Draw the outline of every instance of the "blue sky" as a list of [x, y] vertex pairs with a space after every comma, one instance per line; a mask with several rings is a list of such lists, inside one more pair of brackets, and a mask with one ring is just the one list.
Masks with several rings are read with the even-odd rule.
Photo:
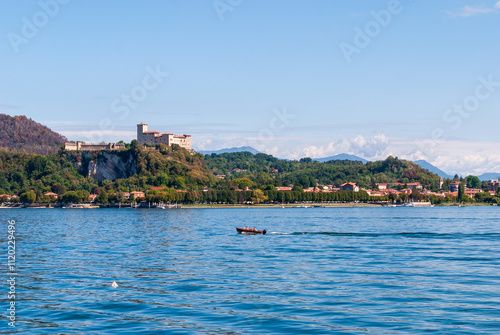
[[0, 4], [0, 112], [12, 115], [27, 115], [74, 140], [99, 141], [133, 140], [138, 122], [147, 122], [152, 130], [192, 135], [194, 149], [211, 149], [247, 145], [282, 158], [323, 157], [346, 152], [370, 159], [383, 159], [389, 155], [410, 159], [425, 159], [448, 172], [464, 174], [500, 171], [500, 150], [498, 135], [500, 96], [500, 40], [500, 2], [468, 0], [418, 1], [237, 0], [145, 1], [9, 0]]

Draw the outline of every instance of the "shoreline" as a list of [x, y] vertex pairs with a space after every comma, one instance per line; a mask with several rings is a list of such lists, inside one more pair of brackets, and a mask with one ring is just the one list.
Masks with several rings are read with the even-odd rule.
[[[206, 209], [229, 208], [284, 208], [282, 209], [291, 208], [373, 208], [377, 207], [384, 208], [393, 208], [396, 206], [390, 205], [364, 203], [336, 203], [332, 204], [318, 203], [309, 203], [307, 204], [261, 204], [257, 205], [239, 204], [193, 204], [181, 205], [177, 208], [167, 208], [170, 209]], [[494, 205], [483, 203], [479, 203], [475, 204], [436, 204], [432, 207], [494, 207]], [[35, 206], [31, 207], [17, 206], [0, 206], [0, 209], [68, 209], [68, 208], [56, 207]], [[149, 208], [145, 207], [141, 208], [135, 208], [126, 206], [120, 207], [122, 208], [116, 207], [103, 208], [96, 206], [88, 206], [90, 207], [74, 208], [69, 208], [70, 209], [139, 209], [160, 210], [160, 208], [153, 207]], [[429, 208], [432, 206], [414, 206], [416, 207], [406, 206], [412, 208]], [[397, 207], [406, 207], [404, 206], [398, 205]]]

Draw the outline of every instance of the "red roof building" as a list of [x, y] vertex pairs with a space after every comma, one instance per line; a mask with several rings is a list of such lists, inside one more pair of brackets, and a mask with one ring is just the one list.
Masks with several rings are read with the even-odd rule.
[[416, 183], [407, 183], [407, 187], [412, 190], [415, 189], [421, 189], [423, 188], [421, 184], [418, 182], [414, 182]]
[[145, 193], [140, 191], [132, 191], [134, 192], [130, 192], [130, 196], [134, 196], [134, 199], [145, 197]]
[[458, 192], [459, 186], [462, 183], [458, 182], [455, 182], [448, 184], [448, 188], [450, 192]]
[[340, 185], [340, 190], [343, 191], [348, 191], [359, 192], [359, 186], [355, 183], [349, 182], [343, 183], [345, 184]]
[[276, 190], [279, 191], [291, 191], [292, 189], [292, 187], [276, 187]]
[[165, 187], [163, 186], [159, 186], [161, 187], [150, 187], [150, 190], [165, 190]]

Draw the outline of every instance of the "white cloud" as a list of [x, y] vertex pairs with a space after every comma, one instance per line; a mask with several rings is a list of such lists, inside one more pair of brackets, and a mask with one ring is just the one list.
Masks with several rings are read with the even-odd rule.
[[492, 12], [496, 9], [500, 8], [500, 1], [495, 4], [493, 8], [486, 7], [482, 5], [473, 7], [471, 6], [465, 6], [459, 10], [457, 11], [447, 11], [446, 13], [451, 16], [469, 17], [478, 14], [487, 14]]
[[385, 159], [388, 148], [391, 140], [383, 133], [380, 133], [373, 136], [367, 137], [361, 134], [349, 139], [340, 139], [323, 146], [319, 146], [311, 145], [306, 147], [301, 150], [301, 157], [305, 156], [315, 158], [321, 158], [338, 154], [344, 153], [358, 155], [362, 156], [364, 158], [369, 158], [376, 159], [381, 158]]
[[[220, 134], [193, 135], [193, 147], [197, 150], [215, 150], [233, 147], [250, 146], [258, 150], [282, 159], [299, 159], [305, 157], [322, 158], [344, 153], [356, 155], [369, 160], [383, 160], [390, 156], [413, 161], [418, 160], [425, 160], [446, 172], [450, 174], [457, 174], [465, 176], [470, 174], [477, 175], [487, 172], [500, 172], [500, 144], [491, 142], [443, 141], [438, 143], [423, 139], [390, 138], [384, 132], [369, 136], [361, 134], [348, 138], [339, 138], [328, 142], [324, 142], [318, 138], [307, 141], [307, 137], [301, 136], [276, 136], [271, 139], [264, 141], [255, 136], [240, 136], [233, 134], [218, 135]], [[427, 147], [426, 143], [432, 143], [431, 147]]]
[[500, 172], [500, 147], [498, 143], [484, 142], [450, 141], [435, 143], [431, 150], [426, 150], [422, 143], [425, 141], [414, 139], [390, 138], [382, 133], [368, 137], [361, 135], [348, 139], [340, 139], [323, 146], [308, 146], [298, 151], [294, 158], [308, 157], [321, 158], [343, 153], [356, 155], [371, 160], [383, 160], [390, 156], [413, 161], [418, 160], [425, 160], [446, 172], [450, 174], [457, 174], [465, 176], [470, 174], [477, 175], [487, 172]]
[[450, 174], [454, 174], [456, 173], [463, 176], [472, 175], [479, 175], [488, 172], [500, 172], [500, 155], [496, 153], [479, 155], [472, 153], [470, 153], [460, 157], [441, 156], [437, 161], [431, 163]]
[[[484, 142], [450, 141], [435, 142], [431, 150], [425, 150], [426, 147], [421, 145], [423, 141], [417, 141], [413, 142], [414, 150], [407, 150], [412, 147], [412, 142], [402, 141], [395, 147], [398, 152], [402, 153], [401, 158], [412, 160], [424, 159], [449, 174], [457, 174], [465, 176], [470, 174], [479, 175], [486, 172], [500, 172], [500, 147], [498, 143]], [[405, 154], [405, 149], [408, 154]]]

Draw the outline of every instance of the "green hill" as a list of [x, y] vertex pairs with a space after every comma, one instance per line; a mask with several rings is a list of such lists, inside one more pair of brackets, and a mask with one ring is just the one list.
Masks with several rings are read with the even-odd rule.
[[33, 190], [39, 197], [43, 194], [51, 191], [57, 193], [61, 190], [66, 191], [83, 191], [91, 192], [100, 187], [108, 191], [122, 191], [145, 190], [151, 187], [160, 186], [175, 189], [199, 189], [206, 185], [215, 184], [215, 177], [205, 168], [201, 154], [192, 155], [178, 146], [169, 147], [164, 145], [159, 145], [157, 149], [144, 147], [133, 141], [127, 150], [114, 151], [82, 152], [61, 150], [54, 154], [44, 155], [22, 151], [14, 151], [0, 150], [0, 194], [18, 194]]
[[[50, 191], [60, 194], [69, 191], [84, 191], [90, 193], [115, 193], [135, 191], [146, 191], [153, 187], [162, 187], [167, 192], [183, 191], [195, 192], [196, 197], [206, 196], [207, 189], [225, 193], [225, 197], [236, 189], [247, 187], [271, 192], [278, 186], [295, 185], [297, 190], [322, 184], [338, 186], [346, 181], [357, 182], [361, 187], [371, 188], [377, 183], [401, 182], [403, 183], [418, 182], [430, 189], [437, 189], [439, 185], [439, 177], [413, 163], [390, 157], [383, 161], [363, 163], [350, 161], [331, 161], [327, 163], [317, 162], [307, 158], [296, 161], [281, 160], [265, 154], [254, 155], [248, 152], [228, 153], [217, 155], [192, 154], [176, 145], [172, 146], [159, 145], [154, 148], [138, 145], [134, 140], [125, 150], [89, 152], [66, 151], [61, 150], [54, 154], [44, 155], [22, 151], [0, 151], [0, 194], [20, 194], [33, 190], [38, 198]], [[216, 178], [216, 175], [226, 175], [222, 178]]]
[[281, 160], [269, 155], [263, 154], [252, 155], [248, 152], [240, 152], [236, 153], [226, 153], [219, 155], [205, 155], [204, 160], [206, 165], [213, 173], [226, 175], [227, 179], [243, 177], [247, 177], [260, 186], [267, 183], [277, 186], [290, 185], [288, 184], [298, 185], [304, 188], [314, 186], [318, 183], [324, 185], [333, 185], [338, 186], [346, 181], [355, 182], [363, 188], [371, 188], [377, 183], [384, 183], [399, 182], [403, 183], [418, 182], [432, 189], [439, 189], [439, 176], [432, 173], [411, 162], [390, 157], [383, 161], [369, 162], [365, 164], [359, 161], [343, 160], [335, 160], [324, 163], [305, 158], [298, 161]]

